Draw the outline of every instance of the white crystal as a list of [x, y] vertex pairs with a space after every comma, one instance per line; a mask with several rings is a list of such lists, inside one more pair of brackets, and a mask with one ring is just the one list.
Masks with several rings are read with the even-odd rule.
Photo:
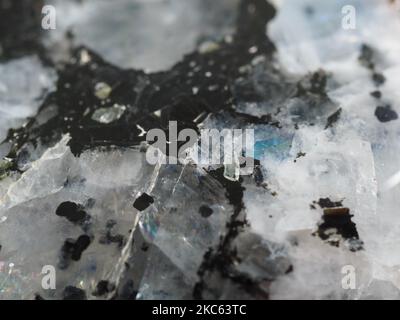
[[3, 141], [6, 136], [8, 130], [13, 127], [19, 127], [26, 118], [35, 114], [47, 92], [52, 91], [55, 87], [56, 76], [54, 71], [48, 68], [44, 67], [36, 56], [30, 56], [18, 59], [12, 60], [0, 65], [0, 141]]
[[[75, 158], [67, 145], [69, 137], [65, 136], [58, 144], [47, 150], [17, 181], [9, 183], [8, 191], [0, 201], [0, 227], [1, 259], [0, 264], [14, 263], [13, 271], [0, 266], [0, 278], [2, 282], [1, 299], [32, 298], [36, 292], [47, 298], [61, 298], [63, 289], [68, 285], [73, 285], [85, 290], [88, 298], [93, 298], [92, 294], [98, 281], [105, 279], [112, 273], [121, 256], [121, 249], [116, 243], [104, 244], [98, 243], [110, 218], [116, 221], [113, 232], [129, 238], [129, 229], [135, 229], [136, 218], [132, 206], [132, 195], [142, 188], [152, 171], [152, 167], [147, 170], [144, 154], [135, 149], [95, 150], [85, 151], [79, 158]], [[75, 225], [66, 219], [55, 214], [58, 205], [65, 201], [71, 201], [84, 205], [91, 201], [91, 205], [85, 209], [90, 216], [90, 225], [87, 232], [94, 237], [91, 244], [83, 253], [79, 263], [72, 262], [66, 270], [57, 269], [61, 247], [67, 238], [76, 238], [85, 233], [80, 226]], [[56, 290], [41, 290], [42, 268], [47, 265], [56, 266]]]
[[[396, 5], [387, 2], [363, 1], [346, 1], [324, 2], [304, 0], [294, 2], [275, 0], [279, 12], [267, 31], [278, 48], [277, 56], [281, 68], [299, 77], [322, 68], [332, 74], [327, 93], [334, 103], [342, 108], [340, 119], [331, 132], [319, 124], [313, 127], [301, 127], [297, 130], [289, 159], [275, 163], [267, 158], [263, 163], [269, 176], [268, 187], [278, 193], [276, 197], [268, 196], [268, 205], [263, 204], [262, 192], [245, 191], [245, 202], [252, 227], [269, 239], [295, 239], [297, 246], [292, 246], [289, 255], [293, 261], [293, 272], [286, 277], [282, 277], [272, 284], [270, 297], [280, 299], [284, 298], [332, 299], [377, 297], [390, 299], [398, 296], [400, 285], [398, 274], [400, 260], [398, 240], [399, 222], [397, 211], [399, 201], [397, 196], [400, 186], [392, 183], [390, 189], [387, 182], [399, 173], [400, 133], [398, 120], [385, 123], [379, 122], [374, 114], [377, 103], [388, 103], [399, 113], [400, 97], [397, 92], [400, 76], [400, 46], [396, 36], [400, 31], [400, 24]], [[309, 235], [321, 218], [320, 210], [310, 210], [310, 200], [322, 197], [335, 197], [331, 200], [343, 200], [343, 205], [349, 207], [365, 250], [353, 254], [344, 247], [334, 248]], [[359, 63], [360, 48], [364, 43], [376, 50], [376, 68], [386, 76], [386, 82], [378, 89], [382, 92], [383, 102], [376, 101], [370, 94], [375, 88], [369, 71]], [[344, 5], [352, 5], [356, 8], [357, 26], [355, 30], [346, 30], [341, 26], [342, 10]], [[347, 265], [355, 266], [358, 290], [344, 290], [341, 283], [343, 277], [342, 268]], [[305, 152], [305, 156], [294, 160], [298, 151]], [[262, 214], [271, 214], [271, 220], [263, 219]]]
[[76, 44], [83, 44], [98, 52], [111, 62], [125, 68], [137, 68], [155, 71], [167, 69], [180, 60], [185, 54], [195, 50], [199, 40], [214, 37], [222, 38], [226, 35], [232, 33], [238, 0], [223, 0], [218, 2], [207, 0], [174, 0], [170, 1], [160, 0], [145, 1], [141, 0], [120, 0], [116, 2], [111, 2], [107, 0], [87, 1], [77, 3], [73, 2], [57, 0], [48, 2], [57, 9], [57, 29], [49, 34], [48, 44], [51, 49], [54, 41], [59, 42], [64, 36], [67, 29], [72, 29], [76, 39]]
[[107, 124], [108, 124], [117, 120], [121, 118], [121, 117], [124, 113], [126, 109], [126, 106], [115, 104], [111, 107], [107, 108], [100, 108], [95, 111], [92, 116], [92, 119], [100, 123]]

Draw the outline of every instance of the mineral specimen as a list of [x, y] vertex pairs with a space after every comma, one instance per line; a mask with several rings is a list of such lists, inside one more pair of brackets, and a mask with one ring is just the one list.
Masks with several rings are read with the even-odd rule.
[[[0, 251], [0, 299], [359, 299], [400, 297], [398, 226], [400, 144], [398, 120], [400, 97], [397, 91], [400, 76], [399, 3], [387, 1], [237, 0], [158, 0], [12, 1], [0, 0]], [[175, 132], [192, 128], [198, 134], [195, 146], [202, 145], [201, 129], [237, 129], [254, 131], [254, 165], [246, 172], [243, 167], [244, 149], [234, 154], [233, 162], [204, 164], [196, 160], [193, 144], [188, 150], [184, 163], [166, 161], [180, 142]], [[52, 4], [58, 12], [57, 30], [41, 30], [41, 8], [44, 4]], [[154, 164], [147, 161], [146, 153], [157, 145], [145, 137], [153, 129], [161, 130], [167, 139], [166, 148], [157, 151]], [[357, 12], [356, 29], [342, 28], [342, 7], [351, 4]], [[342, 281], [348, 266], [355, 270], [355, 288], [347, 288]], [[43, 286], [44, 270], [55, 270], [55, 288]], [[177, 124], [173, 134], [169, 129], [170, 123]]]

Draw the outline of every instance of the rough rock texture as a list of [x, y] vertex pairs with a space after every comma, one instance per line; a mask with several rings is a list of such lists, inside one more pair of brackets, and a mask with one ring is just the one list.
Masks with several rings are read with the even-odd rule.
[[[400, 30], [399, 4], [387, 1], [350, 1], [357, 8], [357, 29], [345, 30], [341, 27], [342, 9], [349, 1], [328, 2], [305, 0], [178, 1], [44, 1], [55, 6], [60, 20], [57, 30], [40, 30], [40, 9], [44, 2], [0, 0], [0, 46], [0, 140], [0, 226], [0, 299], [270, 299], [305, 298], [328, 299], [400, 298], [397, 216], [399, 181], [398, 167], [400, 150], [398, 124], [400, 47], [396, 38]], [[168, 131], [169, 121], [177, 121], [178, 129], [254, 129], [254, 169], [238, 178], [222, 165], [205, 166], [191, 158], [186, 164], [163, 164], [166, 154], [159, 153], [158, 163], [151, 165], [145, 159], [146, 132], [156, 127]], [[51, 265], [56, 269], [56, 289], [42, 289], [42, 267]], [[343, 288], [343, 266], [355, 267], [356, 289]], [[16, 22], [19, 28], [8, 28]]]

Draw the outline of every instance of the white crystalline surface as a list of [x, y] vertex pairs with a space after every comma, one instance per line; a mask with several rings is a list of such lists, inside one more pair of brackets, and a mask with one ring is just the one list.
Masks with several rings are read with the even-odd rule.
[[[65, 286], [74, 286], [85, 291], [87, 298], [97, 298], [92, 294], [100, 280], [108, 280], [116, 286], [116, 297], [146, 299], [172, 299], [193, 298], [196, 284], [201, 284], [203, 298], [339, 299], [400, 298], [400, 218], [398, 214], [400, 183], [400, 141], [399, 118], [382, 123], [375, 114], [377, 105], [390, 105], [393, 111], [400, 112], [400, 95], [398, 91], [400, 75], [400, 7], [388, 1], [360, 0], [347, 1], [274, 0], [278, 13], [266, 30], [277, 49], [275, 62], [260, 56], [243, 68], [243, 76], [232, 82], [234, 102], [232, 109], [209, 114], [199, 125], [199, 129], [254, 129], [255, 159], [260, 160], [251, 176], [236, 176], [237, 165], [223, 170], [223, 166], [207, 166], [191, 161], [185, 164], [164, 164], [164, 155], [159, 154], [159, 164], [148, 165], [142, 147], [93, 147], [74, 157], [68, 145], [71, 138], [67, 133], [57, 143], [38, 147], [34, 156], [17, 160], [23, 172], [13, 172], [0, 178], [0, 298], [32, 298], [37, 293], [46, 298], [62, 298]], [[71, 25], [76, 44], [83, 44], [99, 52], [102, 57], [120, 66], [160, 70], [167, 69], [199, 44], [200, 51], [218, 50], [213, 40], [230, 31], [232, 1], [221, 1], [216, 12], [206, 8], [214, 2], [210, 0], [60, 1], [54, 1], [58, 14], [58, 29], [50, 33], [49, 43], [64, 43], [64, 34]], [[0, 65], [0, 138], [4, 137], [6, 130], [37, 110], [43, 90], [51, 88], [51, 74], [34, 58], [23, 58]], [[360, 238], [351, 241], [328, 230], [335, 241], [329, 243], [318, 234], [324, 211], [316, 202], [324, 197], [341, 204], [334, 207], [348, 208]], [[113, 125], [129, 113], [129, 108], [121, 105], [97, 109], [92, 118], [97, 123]], [[57, 207], [67, 200], [81, 205], [89, 217], [84, 224], [78, 224], [56, 214]], [[61, 256], [66, 239], [74, 240], [83, 235], [90, 237], [90, 243], [78, 261]], [[383, 74], [386, 81], [378, 86], [372, 81], [372, 72], [359, 61], [362, 44], [372, 48], [375, 71]], [[57, 289], [48, 291], [41, 289], [43, 265], [54, 265], [57, 270]], [[356, 30], [342, 29], [342, 8], [352, 4], [356, 10]], [[311, 74], [328, 74], [328, 82], [324, 92], [313, 92], [306, 84]], [[345, 272], [349, 268], [355, 271], [355, 290], [346, 289]], [[145, 194], [152, 199], [144, 209], [132, 209], [132, 203]], [[106, 100], [112, 91], [103, 84], [97, 92], [100, 100]], [[340, 115], [333, 125], [327, 125], [327, 117], [340, 109]], [[279, 122], [278, 126], [260, 121], [267, 114]], [[379, 100], [370, 95], [377, 89], [383, 94]], [[249, 282], [256, 293], [242, 289]]]
[[[135, 226], [135, 214], [132, 210], [131, 196], [138, 192], [146, 173], [143, 153], [133, 149], [119, 150], [94, 150], [85, 152], [78, 158], [74, 157], [67, 145], [69, 137], [65, 136], [60, 142], [45, 152], [40, 159], [34, 162], [29, 170], [9, 184], [7, 192], [2, 194], [0, 200], [0, 243], [4, 244], [2, 248], [2, 258], [0, 272], [0, 299], [30, 299], [37, 293], [46, 298], [61, 298], [63, 289], [71, 284], [86, 291], [89, 299], [98, 281], [108, 278], [113, 271], [120, 257], [123, 243], [104, 243], [100, 241], [110, 221], [115, 221], [111, 235], [122, 235], [126, 240], [129, 236], [129, 230]], [[42, 290], [42, 269], [44, 265], [59, 266], [61, 249], [67, 238], [77, 239], [81, 234], [87, 234], [93, 238], [88, 248], [84, 251], [79, 262], [71, 261], [66, 269], [57, 269], [57, 290]], [[89, 224], [85, 228], [55, 214], [58, 205], [66, 201], [71, 201], [82, 205], [90, 216]]]
[[[224, 196], [224, 191], [221, 185], [214, 180], [207, 177], [205, 171], [197, 169], [189, 165], [183, 166], [165, 165], [157, 172], [158, 178], [149, 192], [157, 199], [164, 199], [157, 201], [147, 209], [143, 213], [139, 223], [148, 241], [153, 243], [157, 248], [151, 252], [137, 298], [144, 299], [179, 299], [192, 297], [192, 286], [198, 279], [197, 272], [202, 262], [204, 253], [211, 247], [215, 247], [225, 231], [226, 223], [233, 212]], [[206, 203], [214, 211], [210, 217], [203, 217], [199, 212], [199, 208]]]
[[27, 117], [34, 115], [39, 107], [41, 102], [48, 92], [54, 89], [54, 84], [56, 80], [55, 72], [50, 69], [43, 66], [39, 59], [35, 56], [31, 56], [9, 61], [0, 65], [0, 141], [3, 141], [7, 134], [8, 129], [15, 127], [19, 127]]
[[227, 34], [231, 34], [236, 14], [234, 8], [238, 0], [225, 0], [216, 2], [211, 0], [127, 0], [110, 1], [106, 0], [72, 1], [58, 1], [49, 1], [49, 4], [54, 5], [58, 13], [57, 20], [57, 29], [50, 33], [50, 44], [63, 40], [66, 32], [70, 29], [75, 36], [75, 43], [79, 45], [85, 45], [102, 55], [108, 61], [122, 67], [144, 69], [151, 71], [166, 70], [181, 59], [183, 55], [191, 52], [199, 45], [207, 40], [216, 40]]
[[[144, 153], [136, 149], [113, 148], [88, 150], [78, 157], [73, 156], [68, 145], [70, 138], [67, 134], [54, 146], [47, 149], [39, 159], [30, 164], [29, 169], [21, 175], [14, 175], [1, 181], [0, 206], [0, 243], [4, 244], [1, 250], [0, 281], [0, 299], [31, 299], [36, 293], [47, 299], [61, 299], [66, 286], [74, 286], [85, 291], [87, 298], [97, 298], [92, 294], [100, 280], [110, 280], [118, 286], [127, 262], [133, 254], [132, 266], [139, 274], [143, 268], [143, 276], [138, 278], [138, 298], [147, 299], [192, 298], [192, 286], [198, 279], [197, 271], [208, 248], [216, 246], [233, 211], [224, 196], [225, 191], [219, 183], [207, 176], [204, 171], [193, 166], [165, 165], [151, 166], [147, 164]], [[69, 261], [66, 268], [60, 267], [62, 248], [67, 238], [76, 240], [84, 234], [91, 237], [91, 242], [78, 261]], [[84, 226], [72, 223], [65, 218], [55, 214], [58, 206], [67, 200], [81, 205], [90, 217], [89, 223]], [[42, 290], [42, 267], [48, 265], [56, 267], [57, 283], [56, 290]], [[140, 214], [132, 208], [132, 199], [144, 192], [151, 194], [156, 201]], [[141, 251], [142, 243], [132, 238], [138, 221], [145, 242], [153, 245], [149, 254], [135, 255], [135, 250]], [[110, 221], [116, 221], [112, 231], [112, 236], [123, 235], [123, 244], [101, 242]], [[213, 215], [207, 218], [199, 215], [199, 207], [205, 204], [212, 208]]]
[[[289, 154], [284, 160], [265, 154], [261, 161], [268, 179], [268, 191], [262, 191], [258, 188], [247, 186], [244, 198], [248, 218], [253, 230], [266, 239], [280, 241], [290, 240], [289, 255], [293, 264], [293, 272], [272, 282], [270, 294], [272, 299], [303, 298], [319, 299], [364, 298], [398, 298], [400, 294], [400, 260], [399, 229], [400, 219], [398, 214], [400, 189], [398, 174], [400, 167], [400, 128], [398, 119], [381, 123], [374, 114], [377, 105], [390, 104], [393, 110], [400, 113], [400, 96], [398, 92], [400, 73], [400, 43], [397, 38], [400, 31], [400, 13], [398, 5], [383, 1], [318, 1], [304, 0], [298, 1], [273, 1], [278, 9], [277, 15], [268, 27], [268, 34], [277, 47], [276, 57], [282, 70], [295, 77], [301, 77], [321, 69], [331, 74], [327, 89], [328, 96], [342, 111], [340, 117], [334, 128], [325, 130], [325, 123], [316, 123], [312, 126], [301, 126], [295, 131]], [[326, 244], [319, 238], [311, 235], [321, 220], [322, 210], [317, 206], [315, 210], [310, 207], [313, 200], [327, 197], [334, 201], [343, 201], [343, 206], [349, 208], [360, 238], [363, 242], [363, 250], [352, 252], [344, 244], [337, 247]], [[362, 44], [372, 47], [375, 52], [375, 68], [385, 76], [386, 80], [378, 89], [371, 79], [371, 72], [358, 61]], [[355, 30], [342, 29], [342, 7], [346, 5], [353, 5], [356, 9], [357, 24]], [[354, 266], [356, 274], [356, 290], [347, 290], [342, 287], [343, 267], [349, 265]], [[378, 101], [370, 93], [376, 90], [381, 90], [382, 98]], [[297, 158], [300, 151], [306, 155]]]

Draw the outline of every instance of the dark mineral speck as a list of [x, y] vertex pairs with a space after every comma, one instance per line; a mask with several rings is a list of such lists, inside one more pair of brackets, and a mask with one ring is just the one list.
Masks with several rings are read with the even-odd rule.
[[379, 121], [384, 123], [398, 119], [398, 115], [396, 111], [395, 111], [388, 105], [384, 106], [378, 106], [375, 111], [375, 115]]
[[206, 218], [212, 215], [213, 211], [210, 207], [206, 205], [202, 205], [199, 209], [199, 213], [200, 213], [202, 217]]
[[124, 236], [120, 234], [116, 234], [114, 230], [115, 227], [117, 223], [114, 219], [109, 219], [106, 223], [106, 227], [104, 231], [102, 231], [102, 235], [99, 239], [99, 243], [101, 244], [105, 244], [106, 245], [112, 243], [117, 243], [119, 248], [122, 248], [125, 243], [126, 240]]
[[364, 66], [369, 69], [373, 69], [374, 67], [373, 59], [374, 57], [374, 50], [369, 45], [365, 44], [364, 43], [361, 47], [361, 50], [359, 58], [360, 63]]
[[321, 198], [316, 202], [317, 201], [312, 202], [315, 204], [315, 203], [319, 205], [322, 208], [328, 208], [341, 207], [342, 205], [342, 201], [331, 201], [330, 198]]
[[87, 300], [85, 291], [79, 288], [72, 286], [67, 286], [63, 291], [62, 297], [63, 295], [63, 300]]
[[305, 157], [306, 155], [306, 153], [300, 151], [300, 152], [297, 153], [296, 158], [294, 161], [295, 162], [297, 162], [297, 158], [298, 159], [302, 157]]
[[374, 91], [370, 93], [372, 97], [373, 96], [375, 98], [379, 99], [383, 96], [382, 95], [381, 91], [377, 90]]
[[59, 265], [59, 269], [66, 269], [69, 265], [71, 260], [75, 261], [79, 261], [83, 252], [87, 249], [91, 242], [90, 237], [86, 235], [82, 235], [76, 240], [70, 238], [65, 241], [61, 249], [61, 253]]
[[341, 114], [342, 110], [340, 107], [339, 109], [329, 116], [327, 120], [327, 125], [326, 123], [325, 129], [326, 129], [333, 126], [339, 119]]
[[149, 246], [150, 245], [145, 242], [143, 242], [141, 246], [141, 250], [145, 252], [148, 251], [149, 247]]
[[289, 274], [289, 273], [293, 272], [293, 265], [290, 265], [288, 269], [286, 270], [285, 274]]
[[87, 213], [84, 211], [82, 206], [73, 202], [68, 201], [60, 204], [56, 211], [56, 215], [62, 217], [64, 217], [73, 223], [81, 223], [87, 219], [88, 217]]
[[145, 193], [143, 193], [136, 199], [133, 205], [137, 210], [142, 211], [144, 210], [151, 205], [154, 201], [153, 197]]
[[115, 285], [106, 280], [103, 280], [99, 281], [94, 292], [93, 293], [94, 296], [102, 296], [114, 290], [115, 289]]
[[254, 168], [253, 174], [254, 180], [257, 186], [261, 186], [264, 180], [264, 176], [260, 165], [256, 165]]
[[351, 221], [352, 216], [349, 209], [344, 207], [331, 206], [332, 203], [329, 203], [329, 206], [324, 209], [321, 223], [318, 226], [318, 230], [313, 234], [319, 236], [323, 240], [330, 244], [330, 245], [338, 247], [340, 243], [340, 237], [344, 239], [348, 246], [350, 251], [357, 251], [363, 249], [363, 242], [359, 239], [359, 235], [356, 228], [356, 224]]
[[372, 75], [372, 79], [376, 86], [379, 86], [383, 84], [386, 80], [386, 79], [383, 74], [379, 73], [375, 73]]

